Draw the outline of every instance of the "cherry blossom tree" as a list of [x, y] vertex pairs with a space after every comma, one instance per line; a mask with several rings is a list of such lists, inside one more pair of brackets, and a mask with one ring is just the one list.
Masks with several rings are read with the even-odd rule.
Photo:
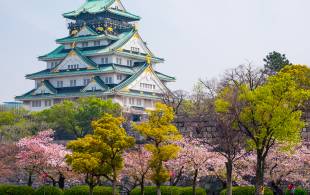
[[184, 174], [188, 177], [192, 178], [193, 194], [196, 194], [196, 188], [198, 179], [203, 176], [210, 174], [214, 174], [217, 169], [224, 161], [223, 157], [214, 152], [212, 152], [211, 148], [206, 145], [202, 144], [202, 142], [198, 139], [185, 139], [177, 144], [181, 147], [181, 150], [179, 156], [176, 160], [168, 161], [166, 164], [171, 173], [171, 176], [175, 178], [175, 182], [180, 179], [181, 175]]
[[[303, 143], [301, 146], [295, 147], [293, 151], [286, 152], [280, 150], [278, 146], [271, 149], [269, 154], [266, 159], [265, 184], [270, 184], [275, 190], [288, 183], [295, 183], [301, 185], [306, 188], [310, 187], [309, 181], [310, 175], [310, 154], [309, 143]], [[252, 183], [255, 176], [256, 158], [255, 154], [251, 153], [241, 160], [236, 164], [236, 171], [240, 177], [240, 184], [247, 185]]]
[[17, 179], [17, 175], [16, 174], [18, 171], [16, 165], [16, 160], [15, 156], [17, 152], [17, 148], [15, 144], [11, 143], [5, 143], [1, 144], [0, 145], [0, 175], [1, 175], [0, 179], [0, 183], [5, 183], [9, 181], [14, 178], [15, 179]]
[[124, 157], [125, 165], [121, 175], [124, 177], [125, 175], [129, 181], [126, 182], [131, 184], [131, 187], [126, 190], [129, 192], [137, 186], [140, 185], [141, 193], [141, 195], [144, 195], [144, 188], [145, 182], [149, 179], [151, 171], [151, 168], [149, 162], [151, 158], [151, 153], [148, 151], [144, 149], [144, 146], [138, 146], [137, 148], [124, 154]]
[[[36, 174], [42, 178], [44, 182], [48, 179], [50, 179], [55, 187], [57, 182], [62, 189], [64, 187], [65, 175], [68, 170], [69, 170], [65, 162], [65, 156], [69, 153], [64, 146], [54, 143], [53, 142], [54, 131], [52, 130], [40, 131], [37, 135], [31, 137], [27, 137], [20, 140], [17, 144], [19, 151], [16, 156], [17, 160], [17, 165], [26, 171], [28, 175], [28, 185], [32, 186], [33, 182], [32, 177]], [[59, 179], [57, 180], [57, 176]]]

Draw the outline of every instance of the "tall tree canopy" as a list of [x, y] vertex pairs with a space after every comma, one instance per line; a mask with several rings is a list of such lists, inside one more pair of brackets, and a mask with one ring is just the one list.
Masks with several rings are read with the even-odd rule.
[[[234, 86], [228, 86], [222, 91], [217, 100], [216, 104], [218, 112], [234, 114], [236, 124], [247, 137], [248, 144], [250, 148], [256, 151], [257, 158], [256, 175], [256, 194], [261, 195], [263, 192], [265, 161], [271, 148], [277, 143], [281, 144], [284, 149], [289, 149], [300, 142], [301, 130], [304, 126], [304, 123], [301, 119], [302, 113], [301, 109], [304, 102], [308, 100], [310, 96], [310, 91], [307, 89], [301, 88], [296, 81], [296, 77], [299, 77], [293, 72], [286, 68], [286, 71], [282, 71], [274, 76], [269, 77], [266, 83], [252, 90], [250, 89], [248, 85], [242, 85], [238, 87]], [[294, 65], [290, 68], [296, 68]]]
[[158, 103], [155, 110], [149, 112], [149, 120], [140, 124], [135, 124], [134, 127], [140, 134], [150, 141], [145, 147], [152, 154], [150, 162], [152, 173], [151, 180], [156, 184], [157, 188], [157, 195], [161, 194], [160, 188], [161, 184], [169, 179], [169, 174], [167, 170], [164, 166], [164, 162], [166, 162], [171, 159], [176, 158], [179, 150], [179, 148], [177, 145], [170, 143], [173, 141], [181, 140], [181, 136], [177, 128], [172, 124], [174, 116], [173, 108], [167, 106], [163, 104]]
[[70, 142], [67, 147], [72, 150], [72, 155], [67, 155], [67, 162], [72, 166], [73, 170], [86, 176], [86, 181], [90, 188], [90, 193], [93, 194], [93, 189], [100, 181], [100, 177], [103, 176], [112, 182], [113, 186], [113, 194], [116, 194], [116, 184], [118, 176], [123, 167], [123, 154], [125, 150], [133, 146], [135, 142], [134, 138], [127, 135], [126, 131], [121, 126], [124, 121], [123, 117], [114, 117], [109, 114], [104, 114], [104, 116], [98, 120], [93, 122], [92, 125], [94, 133]]
[[264, 67], [265, 65], [265, 68], [269, 75], [270, 74], [274, 74], [279, 71], [283, 68], [288, 65], [291, 65], [290, 61], [287, 59], [285, 54], [282, 54], [278, 52], [274, 51], [272, 52], [270, 52], [263, 61], [265, 62]]
[[90, 97], [88, 98], [82, 98], [75, 101], [70, 101], [66, 100], [63, 102], [52, 107], [52, 108], [45, 110], [38, 114], [44, 120], [52, 124], [53, 127], [59, 129], [67, 131], [69, 134], [73, 134], [77, 138], [83, 137], [87, 134], [92, 133], [91, 122], [100, 118], [106, 113], [111, 114], [114, 116], [120, 116], [121, 112], [121, 108], [119, 104], [114, 103], [110, 100], [105, 101], [101, 99], [94, 97]]

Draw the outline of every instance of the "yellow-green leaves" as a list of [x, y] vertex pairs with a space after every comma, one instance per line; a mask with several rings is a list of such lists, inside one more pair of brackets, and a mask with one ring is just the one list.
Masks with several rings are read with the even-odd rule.
[[67, 148], [72, 150], [72, 154], [67, 156], [67, 162], [72, 166], [73, 170], [79, 173], [83, 173], [87, 175], [92, 175], [93, 177], [108, 176], [114, 182], [123, 166], [123, 160], [122, 156], [125, 150], [133, 146], [135, 142], [133, 137], [128, 136], [124, 128], [122, 128], [122, 124], [124, 120], [122, 117], [114, 117], [109, 114], [104, 114], [104, 116], [98, 120], [93, 122], [92, 126], [94, 130], [94, 134], [85, 136], [85, 137], [68, 143]]
[[172, 108], [167, 106], [163, 104], [157, 104], [155, 110], [149, 112], [149, 120], [140, 124], [135, 124], [133, 125], [136, 130], [148, 140], [150, 140], [149, 144], [146, 144], [145, 148], [150, 151], [152, 155], [150, 163], [152, 170], [152, 179], [154, 183], [158, 186], [169, 179], [169, 174], [165, 167], [163, 166], [163, 162], [165, 162], [176, 157], [179, 151], [179, 147], [171, 143], [174, 141], [180, 140], [182, 137], [176, 127], [172, 123], [174, 119], [174, 113]]

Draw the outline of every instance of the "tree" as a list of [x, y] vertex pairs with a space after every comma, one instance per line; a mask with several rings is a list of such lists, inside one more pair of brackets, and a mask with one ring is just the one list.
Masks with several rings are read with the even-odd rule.
[[[233, 76], [235, 72], [231, 73], [227, 73], [224, 81], [220, 84], [214, 81], [200, 81], [206, 88], [209, 92], [207, 97], [209, 97], [209, 120], [212, 120], [214, 123], [214, 131], [210, 132], [212, 138], [205, 138], [203, 141], [212, 147], [214, 151], [223, 156], [226, 160], [225, 164], [226, 170], [226, 181], [227, 195], [232, 195], [232, 190], [233, 174], [234, 164], [246, 153], [244, 150], [246, 142], [245, 141], [245, 137], [235, 124], [236, 122], [234, 117], [231, 112], [227, 112], [223, 113], [221, 112], [217, 112], [215, 103], [216, 97], [219, 91], [227, 86], [227, 82], [232, 82], [230, 81], [237, 79]], [[225, 98], [230, 98], [230, 102], [234, 102], [233, 98], [236, 98], [236, 94], [232, 93]], [[244, 79], [240, 79], [242, 76], [243, 71], [235, 71], [238, 72], [238, 80], [245, 82]], [[247, 71], [245, 71], [249, 73], [246, 75], [254, 75], [249, 67]], [[251, 76], [246, 78], [251, 78]], [[233, 82], [236, 83], [236, 81]]]
[[150, 177], [150, 170], [151, 168], [149, 162], [151, 159], [151, 155], [149, 151], [145, 150], [143, 146], [138, 146], [136, 149], [125, 153], [124, 157], [125, 163], [124, 170], [122, 171], [122, 175], [126, 176], [124, 177], [129, 177], [130, 182], [131, 181], [132, 185], [131, 189], [132, 189], [138, 185], [140, 185], [141, 195], [144, 195], [144, 189], [145, 181], [149, 179]]
[[[264, 176], [266, 158], [271, 148], [277, 143], [281, 143], [284, 148], [288, 149], [300, 142], [300, 132], [305, 123], [300, 118], [302, 114], [301, 106], [310, 96], [310, 90], [300, 88], [295, 81], [294, 74], [283, 72], [279, 72], [277, 75], [269, 77], [266, 83], [252, 90], [249, 85], [241, 85], [237, 87], [234, 85], [226, 87], [218, 97], [216, 102], [217, 110], [222, 113], [233, 113], [237, 126], [247, 137], [247, 141], [250, 148], [256, 151], [256, 194], [258, 195], [263, 194]], [[236, 98], [230, 98], [231, 94], [236, 94]]]
[[3, 112], [0, 111], [0, 141], [11, 142], [17, 141], [24, 137], [29, 136], [31, 136], [35, 134], [39, 131], [43, 129], [48, 129], [49, 126], [43, 121], [37, 121], [37, 119], [34, 114], [22, 109], [17, 111], [12, 109], [7, 111]]
[[216, 153], [211, 151], [211, 148], [206, 145], [202, 144], [201, 140], [195, 139], [185, 139], [182, 145], [181, 154], [181, 155], [185, 156], [183, 157], [185, 161], [185, 171], [187, 176], [192, 177], [192, 181], [193, 195], [196, 195], [196, 191], [197, 181], [202, 175], [206, 175], [213, 170], [217, 169], [215, 167], [222, 163], [223, 159]]
[[287, 59], [285, 54], [282, 54], [278, 52], [274, 51], [272, 52], [271, 52], [265, 57], [263, 61], [265, 62], [265, 70], [266, 70], [268, 74], [274, 74], [278, 72], [283, 68], [288, 65], [292, 65], [288, 59]]
[[79, 138], [78, 140], [72, 141], [68, 144], [67, 148], [72, 150], [72, 154], [67, 156], [67, 161], [72, 167], [74, 171], [86, 175], [86, 182], [89, 186], [90, 190], [90, 194], [93, 194], [93, 188], [100, 183], [100, 177], [103, 176], [112, 182], [113, 186], [113, 194], [116, 195], [116, 184], [119, 174], [123, 167], [123, 152], [134, 145], [134, 138], [127, 135], [126, 131], [121, 126], [124, 121], [123, 117], [114, 117], [109, 114], [104, 114], [104, 116], [98, 120], [91, 123], [94, 130], [94, 135], [87, 135], [83, 138]]
[[120, 116], [121, 112], [121, 108], [119, 104], [114, 103], [110, 100], [105, 101], [95, 97], [91, 97], [87, 98], [81, 98], [76, 101], [72, 101], [66, 100], [59, 104], [53, 106], [52, 108], [45, 110], [38, 114], [41, 118], [41, 120], [46, 121], [53, 124], [53, 128], [62, 129], [73, 135], [77, 138], [83, 137], [87, 134], [92, 133], [91, 123], [93, 120], [97, 120], [101, 117], [106, 113], [112, 114], [114, 116]]
[[174, 117], [174, 113], [172, 108], [167, 106], [163, 104], [157, 103], [155, 111], [149, 111], [149, 117], [148, 121], [138, 124], [133, 125], [136, 130], [150, 142], [144, 146], [152, 154], [150, 164], [152, 171], [151, 180], [156, 184], [157, 188], [157, 195], [161, 194], [160, 188], [161, 184], [169, 179], [169, 174], [167, 170], [164, 166], [163, 167], [164, 163], [171, 159], [176, 158], [179, 148], [177, 145], [170, 143], [181, 139], [181, 136], [176, 127], [172, 124]]
[[19, 180], [16, 178], [18, 178], [16, 174], [18, 172], [18, 168], [16, 164], [16, 155], [18, 151], [18, 149], [15, 144], [11, 143], [8, 143], [4, 144], [0, 143], [0, 173], [1, 177], [0, 179], [0, 183], [6, 183], [10, 182], [10, 179], [13, 178]]
[[[23, 169], [28, 173], [28, 185], [32, 186], [33, 183], [32, 178], [34, 174], [43, 175], [48, 178], [51, 179], [54, 186], [58, 183], [60, 187], [64, 187], [65, 172], [67, 171], [67, 167], [65, 163], [65, 155], [69, 153], [66, 151], [64, 146], [53, 143], [53, 130], [47, 130], [40, 132], [34, 136], [21, 139], [17, 144], [19, 151], [16, 157], [18, 166]], [[58, 175], [60, 180], [55, 179]]]

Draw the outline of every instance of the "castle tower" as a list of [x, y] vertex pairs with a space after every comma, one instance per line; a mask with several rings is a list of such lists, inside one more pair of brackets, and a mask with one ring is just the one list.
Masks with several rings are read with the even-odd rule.
[[161, 73], [154, 70], [153, 66], [164, 61], [163, 59], [155, 56], [147, 46], [136, 29], [135, 23], [139, 21], [140, 17], [128, 12], [123, 5], [120, 0], [87, 0], [81, 7], [76, 10], [63, 14], [64, 17], [70, 21], [68, 25], [69, 36], [55, 40], [59, 45], [56, 49], [49, 53], [39, 57], [39, 60], [46, 62], [46, 68], [39, 72], [27, 75], [26, 78], [35, 81], [35, 88], [23, 95], [16, 97], [16, 100], [22, 101], [26, 108], [33, 111], [39, 111], [50, 107], [66, 99], [75, 100], [81, 97], [95, 96], [104, 99], [111, 99], [121, 105], [125, 112], [137, 115], [142, 114], [145, 110], [154, 108], [154, 104], [160, 100], [162, 94], [170, 91], [166, 86], [167, 82], [175, 81], [175, 78]]

